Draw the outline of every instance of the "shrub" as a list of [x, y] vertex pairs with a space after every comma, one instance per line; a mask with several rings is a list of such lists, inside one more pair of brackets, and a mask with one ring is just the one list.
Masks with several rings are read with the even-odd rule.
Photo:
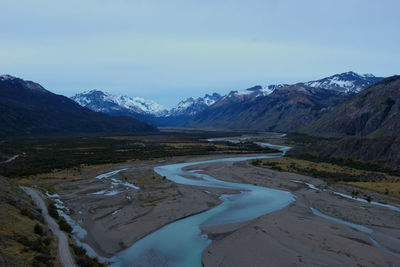
[[48, 207], [48, 211], [49, 215], [56, 219], [60, 218], [59, 217], [59, 216], [56, 206], [52, 203], [50, 203]]
[[61, 230], [67, 232], [67, 233], [71, 233], [72, 232], [72, 228], [66, 221], [63, 217], [59, 217], [58, 222], [59, 226]]
[[25, 207], [23, 207], [23, 209], [22, 207], [20, 211], [21, 215], [23, 215], [29, 217], [30, 219], [34, 219], [34, 216], [32, 212]]
[[52, 240], [49, 236], [47, 239], [46, 237], [43, 241], [43, 243], [47, 246], [49, 246]]
[[34, 233], [39, 235], [42, 236], [43, 234], [43, 228], [37, 223], [34, 227]]

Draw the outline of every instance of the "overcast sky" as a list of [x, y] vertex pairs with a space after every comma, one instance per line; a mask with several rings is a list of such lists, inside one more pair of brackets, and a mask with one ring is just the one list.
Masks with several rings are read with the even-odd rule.
[[311, 80], [351, 70], [360, 73], [372, 73], [378, 76], [388, 76], [400, 73], [400, 1], [396, 0], [237, 0], [71, 0], [67, 1], [49, 0], [0, 0], [0, 73], [9, 74], [38, 82], [51, 91], [69, 96], [85, 90], [95, 89], [131, 96], [140, 96], [170, 106], [189, 96], [198, 96], [212, 92], [226, 93], [231, 90], [242, 89], [258, 84], [288, 83]]

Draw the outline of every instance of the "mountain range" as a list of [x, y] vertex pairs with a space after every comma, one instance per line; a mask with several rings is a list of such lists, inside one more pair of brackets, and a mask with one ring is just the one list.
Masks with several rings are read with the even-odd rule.
[[95, 132], [151, 130], [156, 128], [149, 125], [166, 126], [177, 126], [195, 128], [218, 128], [238, 130], [255, 130], [289, 132], [298, 131], [313, 123], [338, 104], [352, 98], [359, 92], [383, 79], [372, 75], [360, 75], [353, 72], [347, 72], [314, 81], [304, 82], [290, 85], [282, 84], [263, 86], [259, 85], [243, 90], [234, 90], [223, 96], [216, 93], [207, 94], [203, 97], [191, 97], [179, 102], [175, 107], [168, 109], [152, 100], [146, 100], [138, 97], [116, 96], [97, 90], [87, 91], [76, 95], [69, 99], [63, 96], [51, 93], [38, 84], [7, 75], [0, 76], [1, 127], [3, 135], [14, 133], [73, 132]]
[[264, 86], [257, 85], [241, 91], [235, 90], [223, 96], [215, 93], [196, 98], [191, 97], [179, 102], [175, 108], [168, 109], [152, 101], [136, 97], [114, 96], [97, 90], [87, 91], [70, 98], [52, 93], [36, 83], [7, 75], [0, 75], [0, 136], [9, 136], [33, 134], [112, 132], [157, 131], [151, 124], [168, 125], [195, 128], [201, 128], [290, 132], [296, 132], [314, 136], [333, 137], [337, 139], [321, 141], [309, 150], [320, 156], [333, 156], [354, 158], [387, 164], [396, 169], [400, 164], [399, 148], [400, 144], [399, 134], [400, 130], [400, 76], [393, 76], [385, 79], [371, 75], [360, 75], [353, 72], [347, 72], [314, 81], [297, 83], [292, 85], [284, 84]]
[[191, 97], [179, 102], [176, 106], [169, 110], [151, 100], [145, 100], [137, 97], [113, 96], [104, 92], [94, 90], [75, 95], [71, 99], [83, 106], [96, 111], [101, 111], [111, 115], [124, 115], [133, 117], [139, 120], [161, 126], [184, 126], [194, 128], [214, 128], [289, 131], [296, 130], [314, 121], [325, 109], [353, 96], [357, 93], [382, 79], [369, 74], [361, 75], [351, 72], [346, 72], [318, 80], [291, 85], [287, 84], [281, 84], [264, 86], [258, 85], [241, 91], [235, 90], [223, 96], [215, 93], [196, 98]]
[[292, 85], [285, 84], [267, 87], [274, 89], [267, 90], [260, 86], [253, 87], [241, 92], [233, 91], [221, 98], [218, 102], [199, 113], [191, 120], [186, 122], [185, 126], [190, 127], [237, 129], [242, 129], [287, 132], [294, 132], [313, 122], [332, 107], [341, 102], [352, 97], [357, 93], [361, 91], [382, 79], [369, 74], [365, 75], [360, 75], [353, 72], [345, 72], [347, 73], [338, 74], [319, 80], [299, 83]]
[[0, 136], [35, 134], [64, 133], [120, 132], [145, 131], [152, 131], [156, 130], [154, 127], [129, 117], [115, 117], [99, 112], [95, 112], [89, 109], [82, 107], [70, 99], [64, 96], [55, 94], [45, 89], [41, 85], [31, 81], [28, 81], [8, 75], [0, 75]]
[[108, 93], [97, 90], [92, 90], [77, 94], [70, 98], [81, 105], [94, 111], [103, 112], [115, 116], [129, 116], [139, 120], [159, 126], [172, 125], [178, 125], [190, 119], [195, 115], [213, 104], [221, 98], [220, 94], [214, 93], [210, 95], [208, 93], [203, 97], [194, 98], [190, 97], [181, 101], [172, 109], [168, 109], [152, 100], [147, 100], [138, 97], [118, 96], [112, 95]]

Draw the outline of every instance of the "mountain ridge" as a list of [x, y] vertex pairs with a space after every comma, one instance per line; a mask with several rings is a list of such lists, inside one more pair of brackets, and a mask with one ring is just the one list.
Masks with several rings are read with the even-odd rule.
[[384, 165], [394, 169], [400, 170], [400, 155], [398, 152], [400, 148], [400, 76], [393, 76], [384, 79], [356, 95], [357, 96], [344, 102], [331, 109], [317, 120], [300, 131], [311, 136], [333, 137], [340, 138], [336, 141], [320, 141], [308, 148], [309, 153], [315, 154], [316, 156], [333, 157], [343, 157], [366, 161], [370, 161]]
[[[243, 110], [242, 104], [250, 109], [252, 104], [258, 104], [262, 98], [269, 96], [277, 102], [279, 97], [285, 95], [282, 90], [297, 90], [298, 96], [294, 98], [293, 93], [286, 93], [286, 96], [292, 95], [285, 105], [309, 104], [312, 109], [322, 106], [328, 107], [356, 94], [358, 92], [372, 84], [382, 79], [371, 74], [360, 75], [351, 71], [331, 76], [318, 80], [293, 84], [279, 84], [263, 86], [257, 85], [244, 90], [233, 90], [222, 96], [217, 93], [207, 94], [203, 97], [194, 98], [193, 96], [181, 101], [174, 107], [170, 109], [163, 109], [162, 112], [149, 112], [135, 105], [128, 106], [121, 104], [119, 100], [122, 96], [116, 96], [100, 91], [103, 96], [102, 101], [92, 95], [93, 90], [78, 94], [70, 98], [78, 103], [93, 110], [104, 112], [111, 115], [125, 115], [133, 117], [139, 120], [163, 126], [213, 127], [223, 128], [228, 118], [223, 119], [225, 122], [216, 122], [213, 116], [222, 117], [222, 114], [216, 114], [217, 107], [230, 111], [233, 107], [237, 110]], [[252, 128], [260, 130], [290, 130], [297, 127], [273, 127], [274, 125], [268, 124], [263, 127], [258, 127], [253, 124], [245, 123], [236, 125], [228, 122], [229, 126], [233, 129], [244, 128]], [[332, 103], [326, 104], [322, 98], [330, 98]], [[254, 121], [249, 114], [246, 119], [246, 122]], [[153, 101], [141, 99], [143, 101], [151, 102], [155, 105], [160, 105]], [[232, 112], [223, 111], [222, 113], [229, 116]], [[266, 105], [272, 105], [274, 101], [267, 101]], [[233, 122], [241, 118], [234, 117]], [[261, 117], [259, 113], [255, 116]], [[300, 103], [295, 103], [297, 99]], [[134, 98], [125, 97], [133, 100]], [[324, 103], [316, 103], [320, 101]]]
[[147, 124], [128, 117], [114, 117], [101, 113], [92, 111], [81, 106], [67, 97], [55, 94], [47, 90], [39, 84], [31, 81], [27, 81], [10, 75], [2, 75], [0, 79], [0, 127], [1, 131], [0, 135], [16, 135], [53, 133], [102, 132], [153, 131], [157, 129]]
[[[240, 95], [232, 91], [214, 104], [195, 116], [192, 120], [187, 122], [184, 126], [191, 127], [207, 127], [224, 128], [233, 130], [242, 129], [285, 132], [294, 132], [311, 123], [317, 119], [330, 108], [343, 101], [354, 96], [357, 90], [361, 91], [383, 78], [372, 76], [374, 75], [363, 76], [350, 72], [346, 72], [315, 81], [295, 84], [278, 86], [269, 94], [261, 95], [256, 92], [261, 90], [260, 86], [255, 90], [251, 88], [245, 90], [253, 93]], [[317, 82], [326, 85], [325, 88], [319, 87], [315, 87]], [[338, 81], [347, 86], [345, 87], [337, 87]], [[343, 83], [346, 79], [347, 83]]]

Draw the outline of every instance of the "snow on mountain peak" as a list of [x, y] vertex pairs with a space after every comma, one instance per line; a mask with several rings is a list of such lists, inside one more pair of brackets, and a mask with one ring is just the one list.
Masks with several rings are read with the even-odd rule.
[[329, 90], [334, 90], [340, 93], [349, 94], [357, 93], [362, 90], [380, 80], [381, 78], [376, 77], [372, 74], [368, 74], [360, 75], [354, 72], [351, 71], [343, 73], [334, 75], [320, 80], [312, 81], [304, 83], [304, 85], [311, 87], [317, 88], [321, 88]]
[[71, 98], [76, 102], [82, 106], [88, 107], [93, 110], [103, 112], [107, 111], [109, 109], [115, 110], [126, 109], [137, 113], [146, 114], [157, 115], [162, 115], [166, 113], [167, 109], [163, 106], [151, 100], [146, 100], [142, 98], [138, 97], [116, 96], [109, 94], [109, 93], [97, 90], [90, 90], [76, 95]]
[[207, 94], [203, 97], [200, 97], [196, 98], [190, 97], [186, 99], [179, 102], [176, 107], [173, 108], [169, 111], [167, 116], [193, 115], [203, 110], [207, 107], [212, 105], [213, 104], [221, 98], [221, 95], [217, 94], [218, 93], [214, 93], [211, 95]]
[[17, 79], [16, 78], [16, 77], [6, 74], [2, 75], [0, 75], [0, 81], [11, 80]]
[[34, 82], [21, 79], [17, 77], [12, 76], [7, 74], [3, 75], [0, 75], [0, 81], [5, 82], [10, 81], [14, 82], [23, 83], [23, 86], [26, 88], [31, 90], [32, 91], [43, 93], [49, 93], [49, 91], [48, 91], [39, 84], [38, 84]]
[[240, 90], [231, 91], [228, 95], [224, 96], [224, 98], [233, 98], [231, 97], [237, 98], [252, 97], [256, 98], [262, 96], [266, 96], [270, 94], [276, 89], [286, 86], [288, 85], [284, 84], [280, 84], [278, 85], [269, 85], [265, 86], [257, 85], [247, 89], [238, 91]]

